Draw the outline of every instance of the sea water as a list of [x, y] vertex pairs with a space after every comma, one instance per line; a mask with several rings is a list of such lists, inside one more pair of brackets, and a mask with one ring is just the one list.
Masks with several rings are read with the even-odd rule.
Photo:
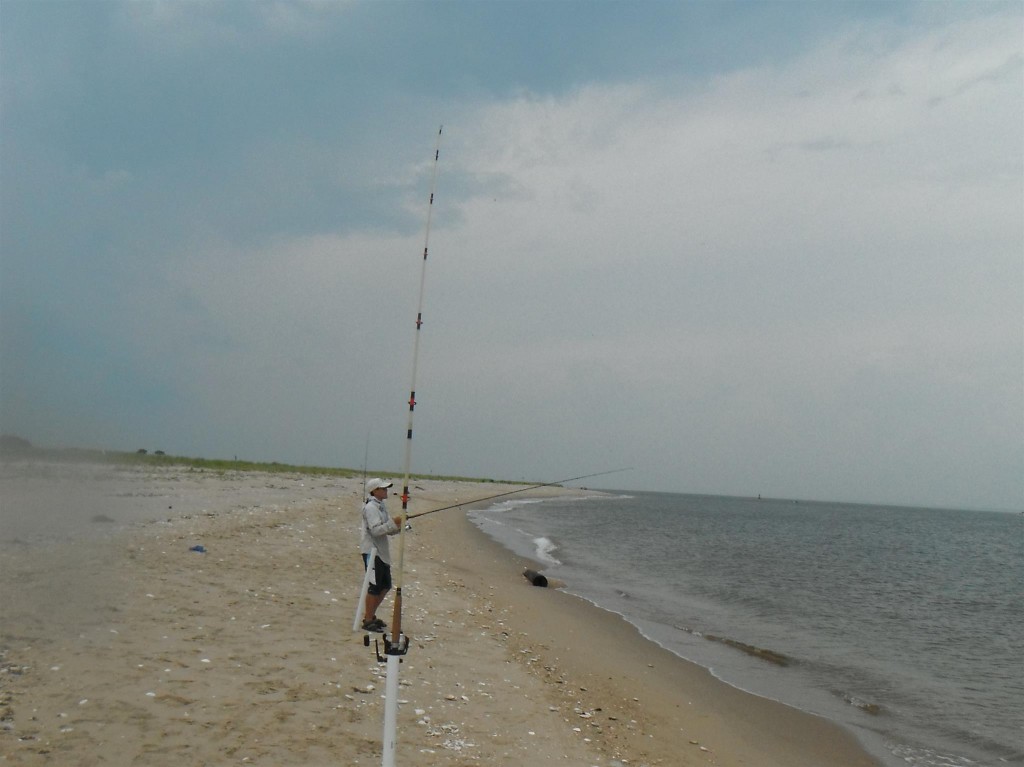
[[470, 514], [478, 526], [511, 549], [542, 563], [544, 574], [565, 581], [567, 590], [629, 620], [648, 638], [737, 687], [826, 717], [850, 729], [884, 764], [922, 767], [1024, 764], [1024, 518], [1022, 514], [631, 492], [570, 499], [508, 501]]

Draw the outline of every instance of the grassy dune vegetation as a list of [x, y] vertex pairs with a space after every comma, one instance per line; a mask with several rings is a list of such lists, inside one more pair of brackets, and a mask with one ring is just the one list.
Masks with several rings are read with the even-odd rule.
[[[365, 472], [361, 469], [294, 465], [276, 462], [260, 462], [235, 459], [217, 459], [168, 455], [160, 451], [139, 450], [134, 452], [78, 448], [49, 448], [35, 447], [26, 440], [15, 437], [5, 436], [0, 439], [0, 457], [7, 460], [40, 460], [70, 462], [89, 462], [128, 465], [157, 466], [176, 466], [224, 473], [229, 472], [260, 472], [282, 474], [297, 474], [344, 477], [360, 477]], [[411, 478], [457, 481], [486, 482], [499, 481], [495, 479], [437, 475], [414, 474]], [[373, 476], [400, 478], [400, 473], [375, 470], [367, 472]], [[525, 484], [509, 480], [508, 484]]]

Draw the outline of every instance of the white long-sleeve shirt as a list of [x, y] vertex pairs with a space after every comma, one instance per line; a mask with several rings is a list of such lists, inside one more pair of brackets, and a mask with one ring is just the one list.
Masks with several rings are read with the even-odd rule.
[[393, 535], [399, 532], [399, 528], [388, 514], [384, 501], [371, 497], [364, 506], [362, 512], [362, 537], [360, 547], [362, 553], [369, 554], [374, 547], [380, 559], [387, 564], [391, 564], [388, 536]]

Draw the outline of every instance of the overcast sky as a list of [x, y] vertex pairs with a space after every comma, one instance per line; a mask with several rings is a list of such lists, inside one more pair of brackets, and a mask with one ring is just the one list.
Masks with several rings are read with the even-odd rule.
[[352, 467], [402, 471], [421, 262], [436, 135], [444, 125], [429, 247], [412, 454], [412, 471], [543, 481], [627, 466], [634, 470], [594, 481], [603, 487], [981, 508], [1024, 508], [1024, 94], [1021, 3], [351, 2], [3, 2], [0, 6], [0, 430], [45, 446], [85, 446]]

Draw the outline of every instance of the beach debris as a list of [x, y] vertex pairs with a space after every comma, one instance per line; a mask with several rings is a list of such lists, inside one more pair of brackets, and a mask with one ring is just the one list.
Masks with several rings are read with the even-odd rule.
[[206, 548], [202, 545], [197, 544], [189, 548], [189, 551], [200, 553], [206, 553]]
[[525, 569], [523, 573], [524, 577], [533, 585], [537, 587], [548, 587], [548, 580], [544, 575], [531, 569]]
[[432, 737], [438, 738], [442, 738], [440, 745], [447, 750], [461, 752], [463, 749], [475, 747], [475, 744], [460, 737], [459, 727], [451, 723], [429, 729], [427, 734]]
[[788, 656], [773, 650], [758, 647], [725, 637], [716, 636], [716, 635], [707, 634], [703, 637], [710, 641], [718, 642], [734, 648], [746, 654], [779, 666], [785, 667], [790, 665], [791, 660]]
[[866, 701], [856, 696], [843, 694], [842, 697], [845, 702], [861, 710], [870, 715], [875, 716], [881, 714], [883, 709], [879, 704]]

